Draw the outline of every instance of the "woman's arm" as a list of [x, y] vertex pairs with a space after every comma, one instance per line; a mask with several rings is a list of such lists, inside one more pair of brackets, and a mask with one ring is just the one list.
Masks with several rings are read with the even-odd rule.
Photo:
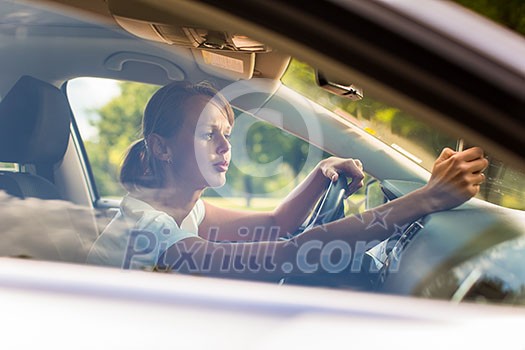
[[[163, 270], [210, 276], [273, 281], [277, 281], [284, 277], [311, 274], [320, 274], [341, 273], [342, 271], [331, 271], [331, 265], [321, 263], [323, 249], [331, 244], [330, 252], [355, 252], [358, 244], [364, 247], [370, 247], [389, 237], [395, 229], [395, 225], [402, 226], [434, 211], [428, 199], [429, 190], [419, 190], [374, 209], [363, 213], [360, 217], [352, 216], [306, 231], [289, 241], [277, 241], [222, 243], [211, 242], [200, 238], [187, 238], [170, 247], [159, 259], [159, 269]], [[345, 273], [352, 273], [350, 266], [345, 266]]]
[[159, 260], [159, 266], [168, 270], [223, 277], [246, 278], [261, 280], [278, 280], [284, 276], [317, 273], [351, 273], [351, 269], [342, 271], [330, 271], [330, 264], [323, 264], [322, 250], [329, 244], [338, 245], [342, 252], [349, 247], [353, 253], [360, 242], [366, 246], [373, 241], [380, 241], [390, 237], [396, 226], [402, 226], [430, 213], [452, 208], [464, 202], [479, 192], [479, 185], [485, 180], [482, 171], [489, 165], [480, 148], [473, 148], [466, 151], [458, 153], [446, 148], [435, 162], [432, 175], [427, 185], [409, 194], [360, 215], [348, 217], [304, 232], [290, 241], [259, 242], [247, 243], [216, 243], [197, 238], [189, 238], [171, 246]]
[[225, 209], [205, 202], [206, 215], [199, 228], [200, 237], [211, 240], [251, 241], [256, 240], [273, 240], [294, 232], [304, 221], [315, 203], [326, 188], [330, 180], [336, 181], [340, 173], [352, 180], [348, 192], [353, 193], [363, 185], [362, 181], [364, 177], [360, 160], [332, 157], [321, 161], [307, 177], [289, 194], [283, 200], [276, 209], [270, 212], [255, 212]]

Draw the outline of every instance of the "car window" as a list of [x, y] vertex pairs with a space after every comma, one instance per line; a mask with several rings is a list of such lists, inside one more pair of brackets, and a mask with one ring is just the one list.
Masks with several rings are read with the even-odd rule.
[[19, 167], [18, 168], [18, 164], [14, 163], [10, 163], [0, 162], [0, 171], [18, 171]]
[[372, 98], [365, 93], [363, 99], [355, 101], [337, 96], [322, 89], [317, 85], [314, 68], [303, 62], [293, 59], [282, 79], [283, 83], [346, 119], [363, 130], [401, 152], [416, 163], [430, 171], [433, 162], [443, 147], [455, 147], [456, 140], [452, 137], [438, 132], [433, 128], [399, 109]]
[[[207, 201], [222, 207], [253, 210], [271, 210], [312, 170], [316, 163], [307, 157], [313, 146], [317, 161], [330, 155], [329, 154], [280, 129], [239, 110], [235, 110], [236, 122], [232, 137], [232, 165], [229, 170], [227, 185], [219, 189], [207, 189], [204, 195]], [[132, 82], [122, 82], [108, 79], [90, 78], [77, 78], [68, 82], [67, 91], [77, 125], [85, 147], [99, 196], [103, 198], [120, 199], [126, 192], [119, 182], [119, 172], [126, 152], [130, 144], [140, 136], [142, 113], [150, 97], [159, 87], [154, 85]], [[355, 213], [364, 208], [364, 189], [348, 199], [347, 212]]]
[[517, 0], [515, 1], [506, 1], [504, 4], [498, 1], [463, 0], [462, 0], [455, 0], [453, 1], [492, 20], [499, 23], [508, 28], [522, 35], [525, 35], [525, 7], [522, 1]]
[[[296, 60], [292, 60], [282, 79], [284, 84], [322, 105], [391, 147], [418, 165], [430, 171], [435, 160], [443, 148], [462, 149], [475, 145], [460, 137], [451, 135], [424, 121], [378, 99], [365, 95], [363, 99], [355, 101], [332, 94], [320, 88], [316, 82], [316, 72], [314, 68], [303, 62]], [[492, 203], [515, 209], [525, 210], [525, 174], [511, 165], [506, 164], [489, 154], [490, 164], [486, 172], [487, 180], [481, 187], [479, 197]]]

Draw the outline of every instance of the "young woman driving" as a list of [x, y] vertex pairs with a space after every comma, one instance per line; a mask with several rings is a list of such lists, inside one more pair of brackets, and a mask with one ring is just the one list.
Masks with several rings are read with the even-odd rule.
[[[332, 157], [321, 161], [299, 186], [294, 189], [275, 210], [268, 212], [248, 212], [219, 208], [199, 198], [206, 188], [224, 186], [231, 157], [230, 137], [235, 117], [230, 105], [217, 91], [207, 85], [183, 83], [173, 83], [158, 90], [151, 98], [145, 110], [143, 120], [143, 138], [132, 145], [124, 161], [121, 173], [121, 182], [129, 192], [122, 202], [120, 211], [96, 241], [88, 257], [89, 263], [130, 268], [149, 269], [154, 267], [188, 273], [278, 281], [283, 276], [328, 272], [322, 271], [322, 266], [313, 262], [321, 260], [323, 246], [335, 242], [354, 247], [357, 242], [383, 241], [393, 233], [395, 225], [402, 226], [430, 213], [453, 208], [475, 195], [484, 179], [483, 171], [488, 164], [480, 148], [472, 148], [459, 153], [446, 148], [435, 162], [430, 180], [424, 187], [375, 209], [307, 230], [289, 241], [278, 239], [296, 230], [303, 222], [329, 183], [344, 175], [351, 180], [349, 194], [363, 185], [363, 169], [360, 160]], [[377, 224], [377, 217], [381, 217], [381, 224]]]

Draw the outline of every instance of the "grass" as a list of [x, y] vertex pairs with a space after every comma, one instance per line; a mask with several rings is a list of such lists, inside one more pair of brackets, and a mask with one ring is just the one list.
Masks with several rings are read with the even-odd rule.
[[273, 198], [255, 197], [251, 199], [249, 208], [244, 197], [205, 197], [203, 199], [212, 204], [223, 208], [236, 209], [256, 211], [267, 211], [272, 210], [280, 203], [282, 199], [278, 198]]
[[[255, 211], [269, 211], [274, 209], [283, 200], [280, 198], [275, 198], [255, 197], [250, 200], [250, 207], [247, 207], [245, 197], [205, 197], [203, 199], [212, 204], [224, 208]], [[354, 213], [363, 209], [363, 205], [356, 206], [354, 205], [348, 205], [354, 203], [360, 203], [364, 199], [364, 195], [359, 194], [355, 194], [348, 199], [352, 203], [346, 202], [347, 214], [349, 212]]]

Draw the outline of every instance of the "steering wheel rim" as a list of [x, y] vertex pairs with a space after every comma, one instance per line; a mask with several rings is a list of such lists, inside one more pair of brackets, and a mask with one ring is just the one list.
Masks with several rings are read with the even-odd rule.
[[344, 217], [344, 198], [348, 188], [346, 176], [340, 174], [337, 181], [333, 182], [330, 182], [325, 193], [316, 206], [306, 226], [307, 229], [320, 225], [326, 224]]

